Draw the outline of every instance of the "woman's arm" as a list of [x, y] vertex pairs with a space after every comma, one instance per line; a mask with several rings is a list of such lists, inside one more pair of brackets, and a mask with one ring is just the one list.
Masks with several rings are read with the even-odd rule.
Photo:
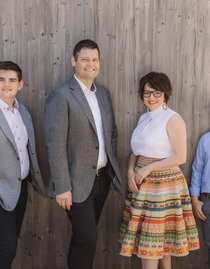
[[134, 169], [135, 169], [135, 165], [137, 160], [137, 156], [136, 156], [132, 153], [131, 152], [130, 158], [128, 164], [128, 173], [127, 171], [128, 184], [129, 190], [133, 191], [134, 192], [138, 191], [138, 189], [135, 179], [135, 175], [136, 173]]

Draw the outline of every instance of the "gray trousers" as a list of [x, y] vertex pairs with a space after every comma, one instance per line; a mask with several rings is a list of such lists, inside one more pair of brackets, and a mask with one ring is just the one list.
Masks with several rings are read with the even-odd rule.
[[202, 208], [204, 215], [205, 213], [206, 219], [205, 221], [202, 221], [203, 235], [206, 246], [207, 244], [208, 252], [208, 259], [209, 269], [210, 267], [210, 194], [206, 195], [202, 194], [201, 197], [201, 201], [204, 203]]

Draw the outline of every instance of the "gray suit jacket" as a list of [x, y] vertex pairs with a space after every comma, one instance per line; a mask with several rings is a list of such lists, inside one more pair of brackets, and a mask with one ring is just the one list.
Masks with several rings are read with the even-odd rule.
[[[19, 157], [18, 152], [14, 138], [10, 128], [6, 120], [2, 111], [0, 109], [0, 203], [3, 208], [8, 211], [12, 211], [15, 207], [17, 203], [20, 194], [21, 182], [21, 171]], [[44, 186], [39, 167], [36, 155], [35, 144], [35, 140], [34, 131], [30, 114], [25, 107], [19, 102], [19, 111], [21, 115], [27, 130], [29, 139], [28, 144], [28, 150], [30, 162], [30, 173], [32, 182], [35, 187], [40, 193], [44, 194]]]
[[[46, 102], [46, 140], [48, 148], [48, 153], [51, 175], [49, 191], [49, 195], [52, 196], [71, 190], [73, 194], [73, 202], [81, 203], [88, 197], [92, 189], [96, 173], [97, 159], [98, 161], [99, 146], [96, 129], [92, 113], [83, 92], [75, 78], [73, 77], [67, 83], [53, 91], [51, 93]], [[120, 174], [116, 158], [117, 136], [117, 130], [114, 118], [112, 104], [109, 92], [102, 86], [96, 85], [97, 89], [96, 94], [100, 109], [103, 125], [106, 151], [109, 160], [108, 165], [108, 174], [112, 180], [115, 189], [120, 192], [122, 186]]]

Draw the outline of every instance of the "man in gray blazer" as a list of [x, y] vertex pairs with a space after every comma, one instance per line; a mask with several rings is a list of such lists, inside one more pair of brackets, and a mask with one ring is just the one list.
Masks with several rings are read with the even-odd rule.
[[25, 107], [19, 102], [16, 99], [16, 94], [23, 88], [22, 72], [19, 66], [13, 62], [3, 61], [0, 64], [0, 269], [10, 269], [13, 260], [15, 256], [18, 238], [21, 228], [26, 207], [27, 195], [27, 186], [26, 182], [30, 172], [31, 180], [35, 187], [40, 193], [44, 194], [44, 187], [37, 159], [35, 147], [35, 137], [31, 118], [29, 113]]
[[98, 46], [94, 41], [88, 39], [78, 42], [74, 48], [73, 54], [71, 62], [75, 72], [71, 79], [62, 86], [51, 92], [46, 103], [46, 136], [51, 174], [50, 189], [50, 195], [54, 195], [59, 206], [65, 209], [72, 224], [72, 236], [67, 260], [69, 268], [74, 269], [91, 269], [94, 261], [97, 234], [96, 227], [105, 201], [109, 190], [110, 182], [112, 182], [116, 190], [121, 192], [121, 180], [116, 158], [117, 136], [117, 132], [110, 95], [107, 89], [94, 83], [94, 79], [98, 76], [100, 64], [100, 54]]

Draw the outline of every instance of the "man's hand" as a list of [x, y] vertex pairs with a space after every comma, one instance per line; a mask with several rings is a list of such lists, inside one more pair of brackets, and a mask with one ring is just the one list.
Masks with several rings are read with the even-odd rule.
[[192, 196], [191, 198], [193, 209], [194, 212], [196, 216], [200, 219], [204, 221], [206, 220], [206, 216], [204, 214], [202, 210], [203, 202], [199, 200], [197, 196]]
[[66, 210], [70, 210], [70, 209], [72, 205], [72, 193], [73, 192], [69, 191], [61, 194], [56, 195], [56, 201], [59, 206]]

